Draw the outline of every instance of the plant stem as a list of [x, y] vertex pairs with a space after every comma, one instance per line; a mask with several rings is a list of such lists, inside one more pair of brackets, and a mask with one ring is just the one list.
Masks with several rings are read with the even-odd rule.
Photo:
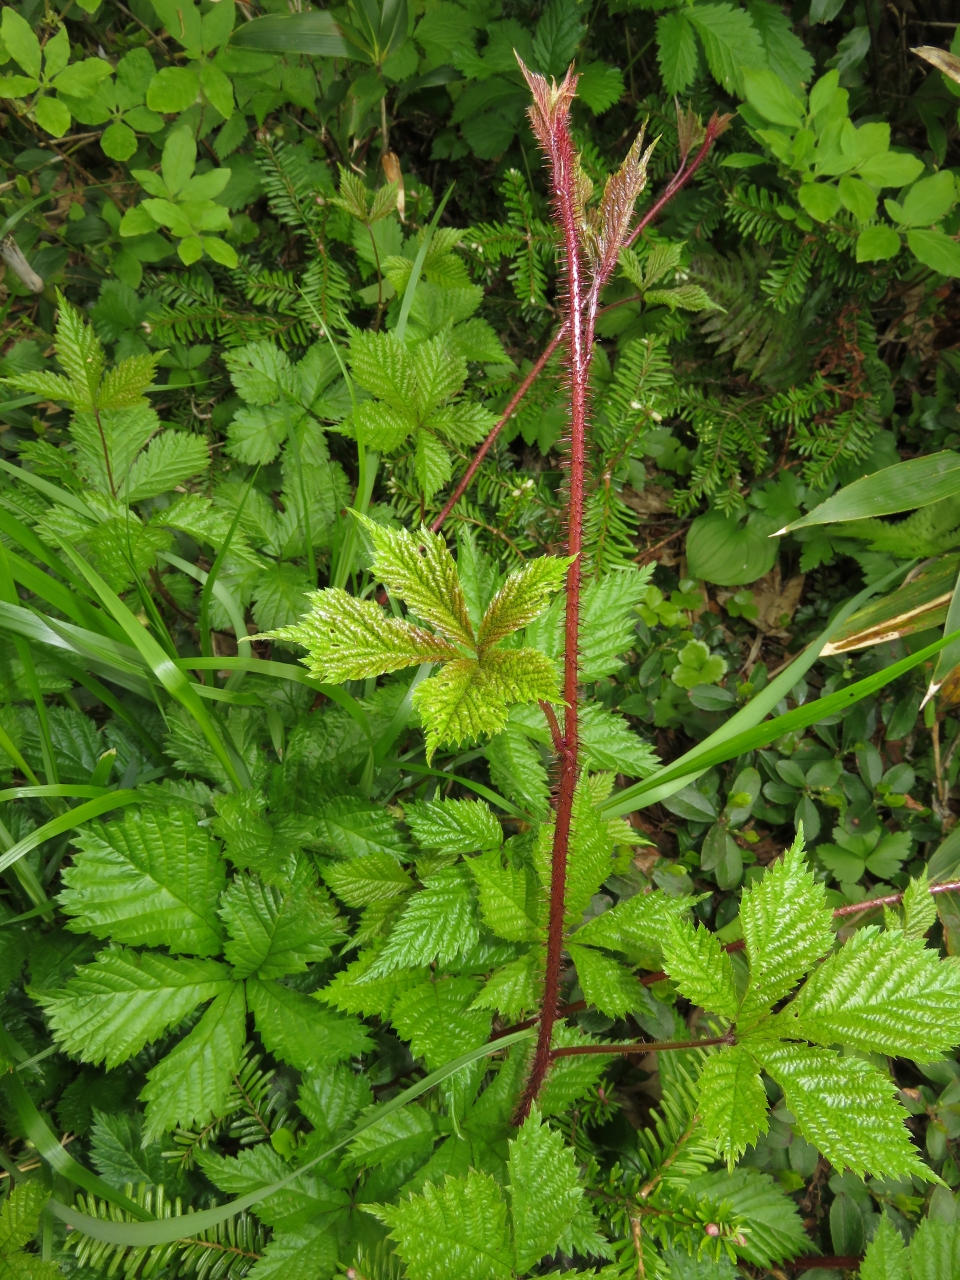
[[736, 1043], [736, 1037], [729, 1033], [722, 1036], [689, 1041], [636, 1043], [624, 1045], [606, 1044], [597, 1044], [579, 1045], [552, 1050], [550, 1055], [551, 1061], [563, 1057], [578, 1056], [588, 1054], [627, 1055], [666, 1051], [677, 1051], [723, 1045], [731, 1045]]
[[440, 513], [431, 526], [431, 531], [437, 533], [472, 481], [484, 458], [505, 425], [513, 416], [517, 408], [565, 336], [567, 329], [566, 320], [523, 380], [501, 416], [477, 452], [457, 486]]
[[588, 384], [592, 351], [593, 309], [585, 316], [585, 285], [579, 238], [577, 198], [577, 162], [565, 114], [557, 112], [548, 140], [553, 192], [564, 244], [568, 353], [571, 397], [567, 553], [573, 559], [567, 572], [563, 691], [565, 707], [563, 736], [559, 744], [559, 780], [552, 854], [549, 918], [545, 966], [545, 981], [537, 1044], [518, 1118], [524, 1119], [544, 1080], [551, 1061], [551, 1039], [557, 1012], [564, 928], [565, 885], [573, 806], [579, 768], [579, 732], [578, 697], [581, 566]]

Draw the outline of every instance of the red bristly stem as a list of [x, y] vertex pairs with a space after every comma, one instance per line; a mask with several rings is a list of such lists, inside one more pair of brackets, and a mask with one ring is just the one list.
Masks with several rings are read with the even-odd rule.
[[501, 416], [480, 447], [452, 494], [431, 526], [431, 532], [437, 533], [472, 481], [484, 458], [505, 425], [513, 416], [517, 408], [565, 336], [568, 324], [564, 322], [519, 386]]
[[552, 1050], [550, 1056], [552, 1060], [564, 1057], [588, 1054], [625, 1055], [644, 1054], [663, 1051], [675, 1051], [701, 1048], [720, 1045], [731, 1045], [736, 1043], [736, 1037], [732, 1033], [717, 1037], [711, 1037], [695, 1040], [668, 1042], [642, 1042], [624, 1045], [608, 1044], [595, 1044], [574, 1046]]
[[578, 775], [579, 722], [578, 707], [581, 565], [588, 382], [592, 351], [595, 298], [590, 312], [585, 315], [584, 277], [579, 236], [576, 199], [577, 163], [566, 117], [558, 113], [550, 138], [551, 179], [564, 243], [568, 317], [567, 324], [571, 399], [567, 552], [574, 559], [567, 570], [563, 692], [565, 707], [563, 736], [558, 745], [559, 778], [552, 856], [549, 915], [544, 988], [537, 1044], [518, 1119], [526, 1117], [550, 1067], [552, 1030], [557, 1016], [562, 953], [567, 859], [575, 791]]

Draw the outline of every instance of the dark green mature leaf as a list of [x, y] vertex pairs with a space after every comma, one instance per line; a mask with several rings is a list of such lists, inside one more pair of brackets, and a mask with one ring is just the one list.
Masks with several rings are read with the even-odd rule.
[[144, 809], [128, 812], [122, 822], [91, 825], [75, 840], [79, 851], [62, 875], [67, 888], [60, 895], [61, 908], [71, 918], [67, 927], [76, 932], [89, 932], [118, 943], [167, 946], [173, 952], [209, 956], [220, 952], [224, 929], [217, 913], [217, 899], [226, 882], [225, 868], [218, 845], [198, 823], [192, 809], [172, 807], [165, 810]]

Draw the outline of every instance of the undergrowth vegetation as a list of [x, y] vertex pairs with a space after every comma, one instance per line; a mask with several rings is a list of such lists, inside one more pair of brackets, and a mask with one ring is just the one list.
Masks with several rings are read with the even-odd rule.
[[960, 38], [950, 5], [831, 1], [351, 0], [327, 11], [270, 0], [23, 0], [1, 8], [0, 111], [0, 1272], [32, 1280], [242, 1280], [780, 1279], [953, 1280], [960, 1274], [960, 750], [960, 185]]

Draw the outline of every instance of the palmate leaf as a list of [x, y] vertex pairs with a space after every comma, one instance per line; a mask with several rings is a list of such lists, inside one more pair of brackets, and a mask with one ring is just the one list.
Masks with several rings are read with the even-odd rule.
[[750, 981], [737, 1019], [741, 1026], [765, 1014], [771, 1006], [790, 992], [796, 983], [833, 946], [832, 914], [826, 905], [824, 885], [815, 881], [803, 858], [803, 828], [781, 862], [766, 871], [764, 878], [743, 893], [740, 916], [750, 968]]
[[811, 975], [800, 992], [778, 1019], [780, 1035], [815, 1041], [825, 1045], [841, 1043], [852, 1049], [910, 1057], [922, 1061], [937, 1059], [960, 1043], [960, 960], [953, 956], [943, 960], [920, 939], [906, 939], [899, 930], [880, 931], [877, 927], [859, 929], [836, 954], [828, 957]]
[[736, 1017], [738, 1005], [731, 958], [723, 949], [718, 937], [700, 925], [695, 929], [684, 922], [674, 920], [662, 943], [665, 969], [684, 995], [694, 1003], [731, 1021]]
[[86, 932], [121, 943], [168, 947], [173, 952], [207, 956], [220, 953], [224, 929], [217, 913], [217, 900], [225, 884], [225, 867], [217, 844], [197, 822], [193, 809], [171, 807], [163, 811], [148, 809], [127, 813], [123, 821], [105, 825], [90, 824], [76, 840], [77, 853], [61, 875], [67, 887], [58, 897], [62, 910], [71, 918], [66, 927], [76, 932]]
[[92, 964], [80, 966], [64, 988], [35, 994], [46, 1013], [53, 1036], [66, 1052], [88, 1063], [105, 1062], [108, 1070], [125, 1061], [192, 1012], [196, 1006], [226, 991], [231, 985], [228, 967], [210, 959], [176, 958], [157, 953], [141, 953], [121, 948], [110, 948], [100, 953]]
[[732, 1169], [734, 1161], [768, 1129], [768, 1102], [757, 1065], [747, 1051], [739, 1045], [724, 1048], [708, 1057], [701, 1072], [699, 1084], [699, 1110], [706, 1134], [717, 1144], [717, 1149]]
[[146, 1102], [144, 1137], [148, 1141], [179, 1126], [186, 1128], [203, 1123], [221, 1111], [239, 1064], [245, 1039], [246, 1004], [243, 983], [234, 983], [214, 1000], [194, 1029], [163, 1059], [147, 1073], [147, 1082], [139, 1096]]
[[928, 1181], [936, 1176], [921, 1159], [904, 1125], [905, 1111], [895, 1099], [896, 1086], [886, 1074], [859, 1058], [842, 1056], [828, 1050], [750, 1037], [742, 1045], [784, 1092], [786, 1107], [794, 1114], [801, 1135], [820, 1150], [840, 1172], [847, 1167], [862, 1178], [869, 1174], [893, 1178], [914, 1175]]
[[384, 674], [424, 662], [434, 662], [457, 657], [459, 653], [443, 640], [388, 614], [374, 601], [357, 599], [337, 587], [309, 594], [312, 609], [296, 623], [268, 632], [265, 637], [305, 646], [308, 654], [302, 660], [312, 675], [323, 681], [334, 683]]
[[494, 644], [526, 626], [542, 613], [557, 590], [562, 587], [567, 570], [574, 559], [544, 556], [528, 562], [520, 569], [511, 573], [491, 601], [485, 613], [480, 627], [479, 642], [481, 648]]
[[236, 978], [245, 978], [255, 973], [262, 978], [274, 978], [305, 971], [310, 964], [329, 957], [333, 943], [343, 935], [344, 930], [326, 893], [316, 885], [308, 864], [305, 859], [286, 885], [264, 885], [257, 876], [242, 875], [235, 877], [223, 896], [220, 912], [230, 936], [224, 947], [224, 954], [233, 966]]

